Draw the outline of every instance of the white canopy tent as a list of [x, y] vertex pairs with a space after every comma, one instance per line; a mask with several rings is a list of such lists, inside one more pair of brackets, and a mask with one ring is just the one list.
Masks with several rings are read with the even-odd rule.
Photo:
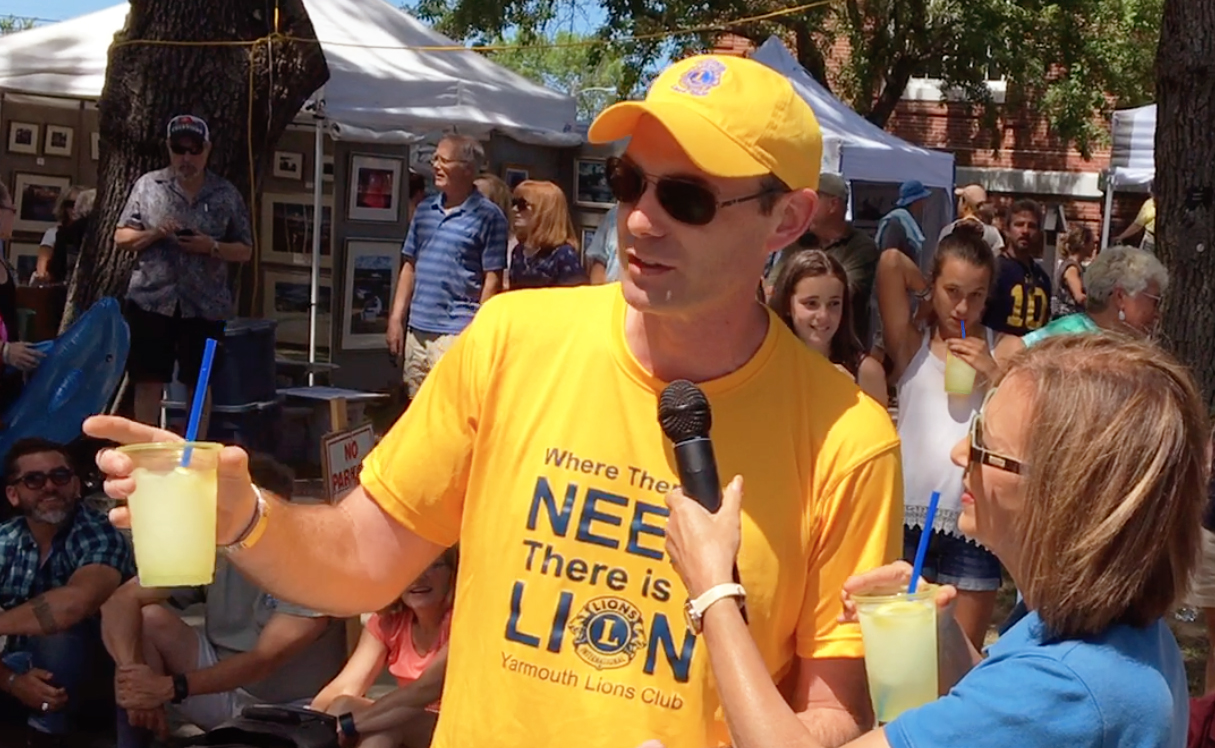
[[[543, 145], [576, 146], [583, 140], [575, 130], [576, 106], [574, 98], [536, 84], [472, 51], [415, 51], [419, 47], [451, 47], [459, 45], [382, 0], [304, 0], [332, 75], [324, 91], [324, 112], [330, 133], [334, 138], [409, 143], [426, 133], [456, 127], [463, 133], [484, 136], [495, 130], [520, 141]], [[112, 36], [124, 27], [128, 4], [123, 4], [63, 22], [0, 37], [0, 91], [96, 100], [101, 94]]]
[[824, 144], [823, 171], [837, 172], [852, 180], [888, 183], [918, 180], [928, 187], [942, 189], [952, 194], [955, 176], [953, 154], [926, 149], [911, 144], [884, 130], [863, 117], [831, 94], [803, 68], [780, 40], [773, 35], [751, 57], [790, 78], [798, 93], [810, 104], [822, 128]]
[[1157, 107], [1153, 104], [1137, 108], [1114, 111], [1112, 118], [1111, 136], [1112, 144], [1110, 169], [1108, 173], [1102, 229], [1102, 246], [1107, 246], [1109, 239], [1114, 193], [1120, 189], [1144, 190], [1153, 180], [1155, 172], [1154, 150]]
[[[576, 128], [576, 102], [572, 97], [540, 86], [470, 50], [424, 51], [418, 48], [457, 47], [456, 43], [383, 0], [304, 0], [331, 74], [327, 85], [313, 95], [300, 120], [316, 125], [315, 215], [321, 215], [323, 132], [342, 140], [407, 144], [419, 141], [429, 133], [453, 130], [483, 138], [496, 131], [526, 143], [563, 147], [578, 146], [584, 139]], [[10, 93], [89, 100], [99, 99], [104, 85], [109, 49], [115, 33], [123, 29], [129, 5], [124, 3], [85, 16], [0, 37], [0, 95]], [[314, 231], [309, 361], [316, 361], [321, 236]]]

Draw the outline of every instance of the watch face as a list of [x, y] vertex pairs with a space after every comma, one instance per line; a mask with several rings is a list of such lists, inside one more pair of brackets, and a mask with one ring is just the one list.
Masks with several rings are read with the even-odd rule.
[[695, 612], [692, 601], [690, 600], [684, 605], [685, 620], [689, 629], [690, 629], [696, 634], [701, 633], [701, 617]]

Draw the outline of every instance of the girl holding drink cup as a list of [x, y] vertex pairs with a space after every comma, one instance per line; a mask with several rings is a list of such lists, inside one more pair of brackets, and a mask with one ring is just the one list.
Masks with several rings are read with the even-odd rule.
[[[1202, 399], [1189, 373], [1167, 354], [1147, 343], [1109, 335], [1080, 335], [1051, 338], [1013, 358], [951, 457], [965, 472], [961, 530], [992, 548], [1025, 595], [985, 659], [972, 647], [951, 612], [957, 590], [944, 586], [937, 592], [939, 697], [846, 744], [851, 748], [915, 748], [983, 745], [992, 748], [1183, 748], [1187, 735], [1188, 691], [1182, 653], [1163, 618], [1186, 587], [1197, 562], [1206, 482], [1208, 424]], [[769, 677], [736, 604], [718, 603], [703, 611], [703, 636], [735, 748], [823, 745], [823, 740], [808, 733]], [[721, 510], [713, 515], [679, 493], [668, 496], [667, 551], [686, 586], [699, 588], [729, 580], [740, 537], [741, 480], [727, 488]], [[907, 589], [912, 567], [899, 562], [847, 580], [843, 594], [842, 617], [855, 621], [855, 597]]]
[[[913, 559], [922, 532], [931, 532], [925, 569], [927, 580], [957, 587], [956, 618], [974, 646], [982, 646], [1002, 580], [999, 562], [986, 548], [962, 536], [957, 524], [962, 508], [962, 470], [949, 459], [952, 446], [965, 437], [971, 419], [982, 404], [984, 390], [998, 370], [991, 353], [997, 342], [995, 334], [980, 322], [995, 270], [995, 257], [985, 241], [981, 223], [964, 221], [939, 242], [927, 283], [918, 267], [902, 252], [886, 250], [879, 261], [876, 283], [886, 351], [891, 360], [898, 393], [897, 427], [902, 442], [905, 512], [904, 559]], [[940, 492], [940, 501], [931, 527], [924, 527], [929, 499], [934, 492]], [[928, 296], [913, 316], [910, 297], [926, 291]]]

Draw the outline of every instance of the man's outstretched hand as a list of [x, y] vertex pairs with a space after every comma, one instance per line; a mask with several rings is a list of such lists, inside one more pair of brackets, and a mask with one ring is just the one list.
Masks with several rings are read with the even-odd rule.
[[[217, 544], [225, 545], [237, 539], [248, 526], [253, 515], [256, 498], [248, 467], [248, 455], [242, 448], [229, 446], [220, 453], [218, 469], [217, 516]], [[183, 438], [171, 432], [124, 418], [113, 416], [92, 416], [84, 422], [84, 432], [92, 437], [125, 445], [160, 442], [181, 442]], [[132, 477], [133, 461], [129, 456], [112, 449], [106, 449], [97, 454], [97, 464], [106, 477], [104, 486], [106, 494], [116, 500], [125, 501], [136, 491], [136, 479]], [[118, 527], [130, 527], [129, 509], [124, 505], [111, 510], [110, 521]]]

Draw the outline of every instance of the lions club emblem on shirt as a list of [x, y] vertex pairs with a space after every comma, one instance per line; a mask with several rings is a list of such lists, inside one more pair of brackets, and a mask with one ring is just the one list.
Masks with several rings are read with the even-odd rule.
[[721, 84], [726, 68], [724, 64], [717, 60], [708, 59], [697, 63], [683, 74], [677, 83], [672, 87], [674, 91], [697, 96], [704, 96]]
[[579, 657], [599, 670], [620, 668], [628, 664], [646, 644], [641, 611], [627, 600], [616, 597], [600, 597], [589, 600], [570, 624], [569, 629], [574, 635], [574, 648]]

